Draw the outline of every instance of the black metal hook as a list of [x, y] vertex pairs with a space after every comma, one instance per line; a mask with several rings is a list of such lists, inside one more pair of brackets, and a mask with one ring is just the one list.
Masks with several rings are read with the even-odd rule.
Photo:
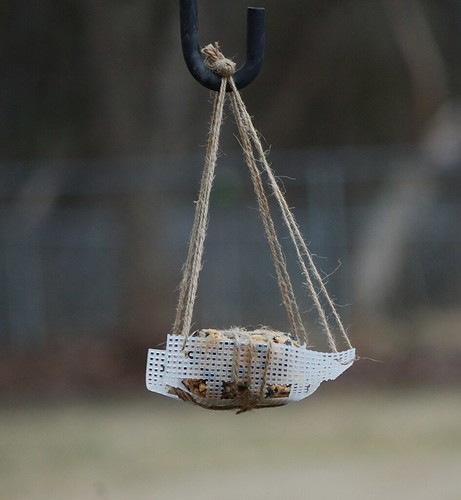
[[[208, 89], [218, 91], [221, 83], [221, 78], [207, 67], [204, 63], [201, 52], [199, 39], [197, 7], [197, 0], [180, 0], [180, 22], [182, 49], [187, 67], [195, 79]], [[237, 88], [242, 89], [254, 80], [260, 71], [263, 62], [265, 41], [264, 18], [265, 8], [249, 7], [247, 17], [247, 53], [245, 63], [235, 73], [233, 77]], [[227, 91], [231, 90], [228, 85]]]

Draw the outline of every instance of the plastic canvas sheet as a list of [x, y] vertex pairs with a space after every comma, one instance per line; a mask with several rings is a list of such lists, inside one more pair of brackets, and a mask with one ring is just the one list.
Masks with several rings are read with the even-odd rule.
[[253, 407], [281, 406], [293, 401], [298, 401], [311, 395], [322, 382], [335, 379], [354, 363], [355, 349], [334, 353], [324, 353], [310, 350], [302, 346], [281, 344], [270, 342], [252, 341], [235, 338], [214, 339], [189, 337], [183, 350], [184, 336], [171, 334], [167, 336], [166, 350], [149, 349], [146, 376], [146, 385], [149, 390], [170, 397], [189, 401], [207, 408], [220, 409], [238, 408], [242, 406], [242, 397], [253, 397], [259, 399]]

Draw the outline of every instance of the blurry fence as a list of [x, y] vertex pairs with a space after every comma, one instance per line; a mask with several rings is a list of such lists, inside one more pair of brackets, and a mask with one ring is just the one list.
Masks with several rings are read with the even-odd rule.
[[[15, 345], [36, 345], [60, 335], [85, 335], [102, 337], [119, 331], [165, 330], [172, 321], [181, 266], [185, 257], [201, 166], [200, 156], [97, 162], [58, 162], [39, 165], [0, 164], [0, 342]], [[358, 150], [275, 152], [270, 156], [308, 242], [328, 280], [329, 287], [340, 304], [361, 306], [360, 286], [371, 275], [357, 272], [370, 261], [363, 249], [379, 253], [389, 242], [385, 238], [406, 238], [403, 261], [383, 260], [372, 268], [378, 282], [363, 289], [390, 295], [391, 301], [382, 301], [388, 312], [424, 306], [451, 307], [458, 305], [461, 291], [461, 169], [456, 167], [428, 174], [428, 169], [418, 164], [418, 151], [402, 148], [379, 148]], [[212, 202], [210, 226], [196, 317], [197, 326], [216, 326], [269, 324], [283, 329], [286, 325], [256, 204], [239, 154], [221, 157]], [[402, 227], [394, 233], [380, 220], [393, 210]], [[408, 191], [413, 200], [411, 218], [405, 201]], [[346, 319], [352, 315], [352, 306], [341, 310]], [[392, 286], [384, 283], [393, 274]]]

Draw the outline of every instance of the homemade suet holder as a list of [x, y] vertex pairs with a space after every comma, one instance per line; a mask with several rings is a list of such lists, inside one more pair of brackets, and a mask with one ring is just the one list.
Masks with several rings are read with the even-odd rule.
[[[224, 57], [217, 43], [200, 49], [196, 0], [180, 0], [181, 37], [184, 56], [188, 68], [197, 81], [215, 92], [215, 96], [204, 166], [187, 256], [179, 291], [179, 299], [172, 331], [167, 337], [165, 350], [149, 349], [145, 383], [148, 389], [163, 395], [189, 402], [207, 409], [236, 409], [240, 413], [256, 408], [274, 407], [301, 400], [312, 394], [322, 382], [335, 379], [354, 363], [356, 355], [333, 302], [268, 161], [258, 133], [238, 91], [255, 79], [260, 70], [264, 54], [264, 8], [248, 8], [247, 59], [243, 66], [237, 70], [234, 62]], [[208, 221], [210, 195], [212, 190], [225, 102], [228, 95], [238, 129], [240, 142], [249, 171], [277, 277], [282, 298], [290, 324], [291, 333], [276, 332], [267, 327], [249, 331], [244, 328], [190, 330], [202, 261]], [[313, 307], [317, 312], [321, 328], [327, 339], [331, 352], [318, 352], [309, 348], [309, 338], [295, 297], [284, 254], [270, 210], [267, 190], [276, 201], [296, 253], [298, 264]], [[338, 351], [338, 339], [345, 345], [346, 350]]]

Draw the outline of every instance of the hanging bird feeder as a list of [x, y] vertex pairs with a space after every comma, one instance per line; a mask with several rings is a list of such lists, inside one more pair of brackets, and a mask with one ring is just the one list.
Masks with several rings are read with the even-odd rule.
[[[238, 71], [234, 62], [224, 57], [217, 43], [200, 49], [198, 32], [196, 0], [180, 0], [181, 36], [185, 61], [192, 75], [204, 86], [216, 92], [204, 165], [186, 262], [184, 266], [175, 321], [171, 333], [167, 337], [165, 350], [149, 349], [145, 382], [149, 390], [170, 397], [186, 401], [207, 409], [236, 409], [240, 413], [256, 408], [276, 407], [306, 398], [314, 392], [323, 381], [334, 380], [354, 363], [356, 354], [331, 298], [267, 159], [259, 136], [238, 91], [255, 79], [261, 68], [264, 52], [264, 8], [248, 8], [247, 61]], [[263, 328], [249, 331], [244, 328], [191, 330], [193, 311], [203, 259], [203, 253], [209, 214], [209, 205], [218, 153], [219, 139], [223, 118], [223, 110], [227, 95], [229, 96], [247, 166], [249, 171], [277, 277], [282, 298], [290, 324], [291, 332], [285, 333]], [[272, 218], [267, 190], [277, 203], [297, 256], [299, 267], [313, 307], [317, 311], [322, 330], [328, 341], [331, 352], [318, 352], [309, 348], [309, 335], [305, 328], [287, 268], [285, 256]], [[345, 350], [338, 350], [339, 339], [346, 346]]]

